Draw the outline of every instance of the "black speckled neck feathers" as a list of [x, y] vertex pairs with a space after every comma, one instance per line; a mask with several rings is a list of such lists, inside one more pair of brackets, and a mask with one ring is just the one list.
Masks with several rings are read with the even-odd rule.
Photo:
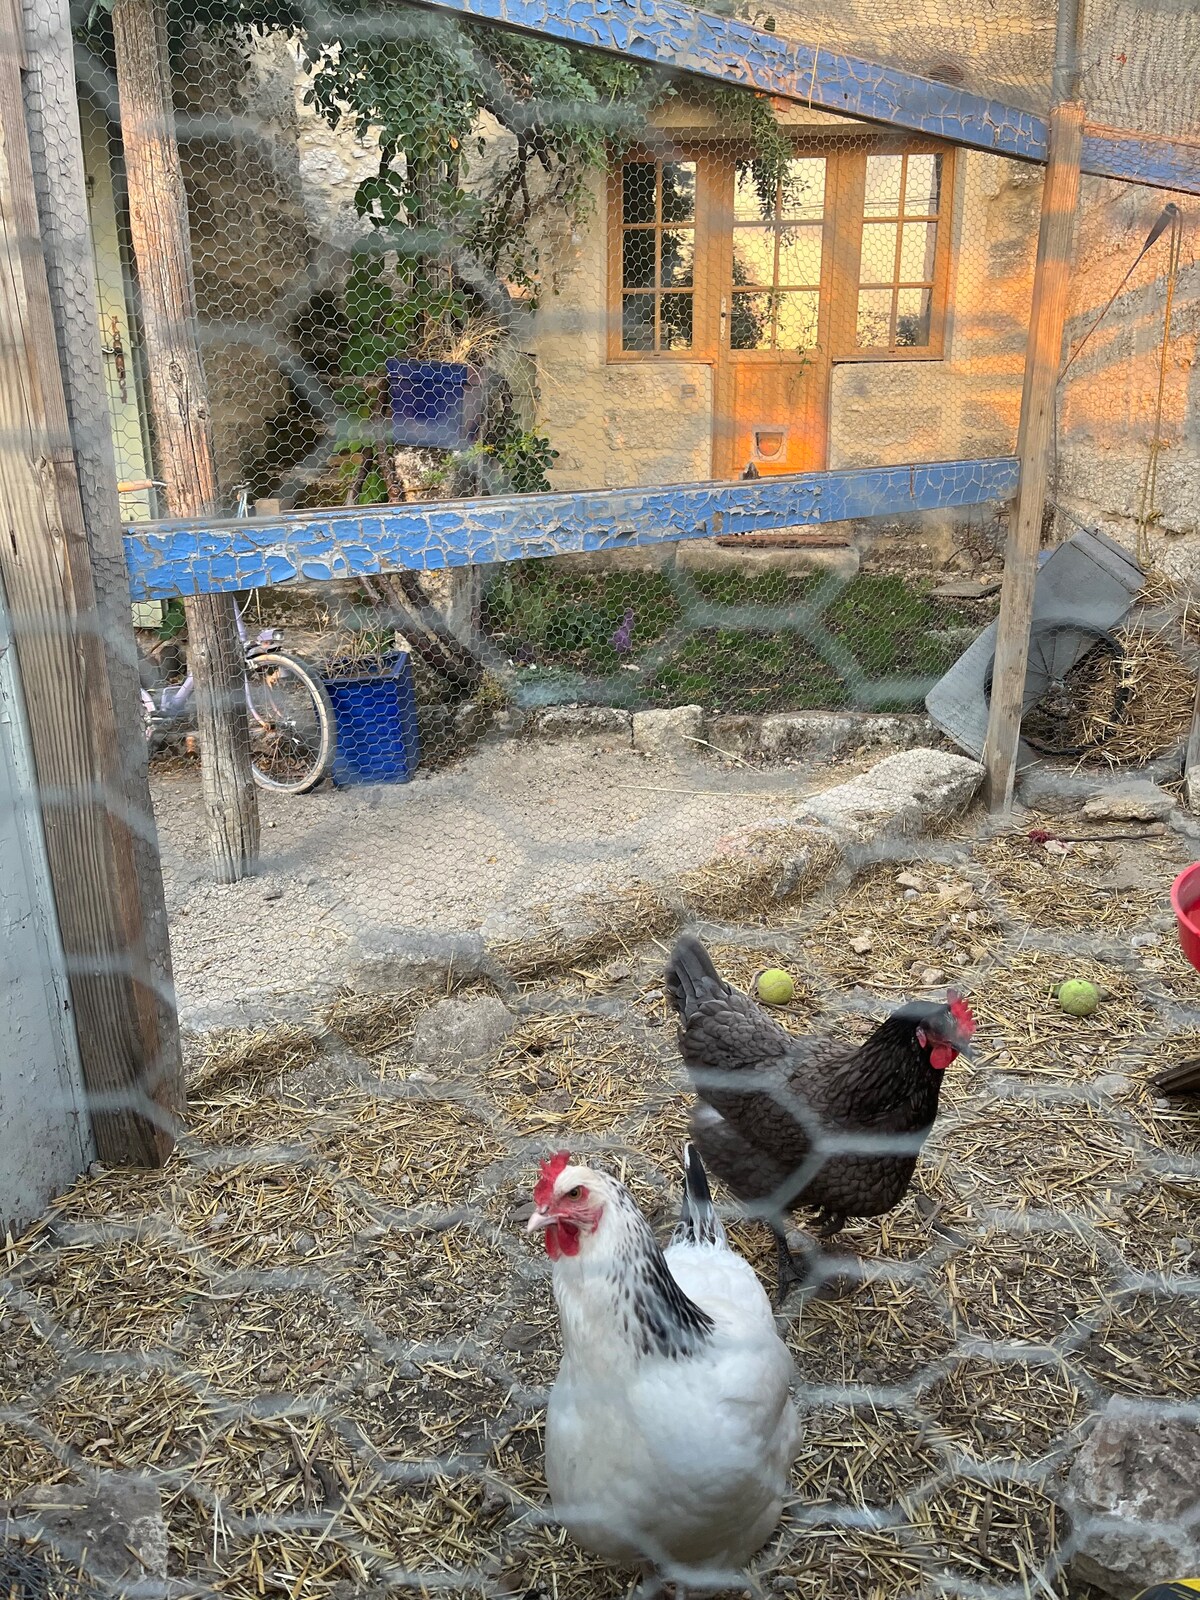
[[656, 1355], [674, 1360], [694, 1355], [709, 1341], [715, 1327], [711, 1317], [685, 1295], [672, 1276], [662, 1251], [631, 1197], [622, 1190], [620, 1201], [624, 1226], [621, 1239], [613, 1258], [613, 1272], [618, 1292], [618, 1313], [624, 1332], [641, 1356]]

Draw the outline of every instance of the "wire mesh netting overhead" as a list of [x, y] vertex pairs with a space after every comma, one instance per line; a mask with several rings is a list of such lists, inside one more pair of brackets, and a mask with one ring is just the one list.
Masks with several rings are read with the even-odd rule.
[[[694, 1098], [663, 973], [679, 929], [700, 927], [723, 977], [750, 993], [763, 969], [785, 969], [795, 994], [769, 1014], [787, 1030], [859, 1044], [905, 1001], [970, 997], [975, 1058], [954, 1060], [910, 1190], [819, 1247], [791, 1232], [814, 1277], [779, 1310], [805, 1432], [780, 1524], [744, 1580], [753, 1594], [1061, 1596], [1084, 1581], [1126, 1596], [1169, 1571], [1100, 1570], [1085, 1525], [1089, 1437], [1197, 1426], [1198, 1101], [1161, 1092], [1159, 1071], [1200, 1055], [1200, 988], [1174, 936], [1169, 887], [1195, 846], [1177, 799], [1196, 683], [1195, 225], [1188, 201], [1138, 260], [1169, 195], [1085, 178], [1044, 544], [1101, 533], [1142, 558], [1144, 586], [1098, 624], [1083, 582], [1036, 629], [1024, 732], [1040, 761], [1003, 824], [963, 810], [979, 778], [924, 712], [928, 691], [974, 646], [974, 712], [985, 711], [1009, 510], [976, 490], [1016, 449], [1042, 183], [1041, 168], [397, 5], [377, 13], [173, 3], [165, 32], [191, 255], [169, 295], [146, 143], [119, 4], [75, 19], [88, 216], [121, 509], [130, 525], [201, 512], [215, 530], [178, 596], [136, 605], [141, 701], [188, 1076], [187, 1128], [165, 1171], [93, 1170], [8, 1241], [0, 1291], [0, 1585], [14, 1598], [126, 1590], [340, 1600], [359, 1591], [584, 1600], [627, 1593], [630, 1578], [564, 1536], [545, 1493], [544, 1406], [562, 1349], [544, 1252], [524, 1234], [541, 1157], [560, 1148], [621, 1178], [664, 1240], [678, 1214], [679, 1156]], [[753, 11], [757, 24], [1046, 113], [1055, 30], [1052, 9], [924, 4]], [[667, 539], [619, 492], [733, 483], [748, 498], [782, 474], [965, 462], [960, 506]], [[1192, 14], [1097, 3], [1083, 17], [1080, 64], [1089, 120], [1178, 137], [1194, 133]], [[204, 738], [221, 703], [262, 830], [257, 868], [239, 884], [214, 883]], [[321, 553], [232, 598], [227, 584], [263, 529], [333, 529]], [[445, 567], [441, 539], [482, 549], [490, 502], [509, 496], [539, 555]], [[774, 1287], [772, 1235], [718, 1185], [733, 1244]], [[180, 414], [211, 444], [209, 497], [178, 475]], [[537, 508], [555, 490], [591, 519], [573, 554], [554, 553], [564, 511]], [[354, 575], [361, 550], [394, 538], [413, 565]], [[1137, 769], [1164, 785], [1122, 811], [1108, 781]], [[1094, 988], [1095, 1009], [1073, 1016], [1056, 998], [1069, 978]], [[1145, 1512], [1181, 1523], [1189, 1501]]]

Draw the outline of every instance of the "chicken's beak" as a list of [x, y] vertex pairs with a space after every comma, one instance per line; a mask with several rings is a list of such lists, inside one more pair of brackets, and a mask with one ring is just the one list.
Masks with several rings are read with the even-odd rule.
[[527, 1221], [526, 1232], [531, 1234], [548, 1228], [555, 1220], [552, 1215], [542, 1209], [536, 1209]]

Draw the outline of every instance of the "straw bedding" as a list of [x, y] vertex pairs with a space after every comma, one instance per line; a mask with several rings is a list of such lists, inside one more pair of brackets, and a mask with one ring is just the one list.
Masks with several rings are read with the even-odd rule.
[[[634, 914], [623, 939], [580, 948], [548, 978], [531, 967], [516, 998], [518, 1026], [493, 1061], [472, 1072], [413, 1068], [406, 1047], [417, 1013], [436, 996], [347, 997], [311, 1025], [194, 1041], [189, 1132], [164, 1173], [105, 1172], [81, 1181], [27, 1237], [8, 1246], [0, 1316], [0, 1498], [98, 1466], [150, 1471], [163, 1491], [174, 1575], [223, 1596], [347, 1597], [360, 1591], [592, 1600], [623, 1593], [623, 1579], [581, 1556], [545, 1517], [539, 1411], [559, 1350], [545, 1261], [520, 1230], [537, 1156], [565, 1145], [622, 1173], [656, 1224], [670, 1223], [687, 1104], [660, 982], [665, 942]], [[1166, 1106], [1144, 1087], [1151, 1072], [1200, 1049], [1200, 1034], [1179, 1031], [1176, 1006], [1200, 1000], [1200, 982], [1176, 952], [1166, 889], [1182, 858], [1171, 834], [1134, 845], [1071, 845], [1065, 853], [973, 823], [912, 862], [873, 865], [807, 899], [754, 904], [757, 920], [713, 934], [717, 964], [742, 986], [769, 963], [797, 974], [798, 999], [782, 1020], [858, 1032], [935, 970], [970, 993], [979, 1025], [979, 1061], [956, 1065], [913, 1192], [891, 1217], [853, 1224], [829, 1248], [826, 1287], [786, 1308], [809, 1430], [785, 1527], [752, 1573], [753, 1592], [890, 1597], [919, 1592], [1062, 1593], [1060, 1491], [1067, 1463], [1103, 1395], [1200, 1399], [1196, 1314], [1200, 1107]], [[1092, 1019], [1063, 1018], [1051, 997], [1065, 975], [1091, 976], [1106, 996]], [[771, 1281], [766, 1230], [738, 1222], [732, 1236]], [[1134, 949], [1133, 931], [1163, 936]]]

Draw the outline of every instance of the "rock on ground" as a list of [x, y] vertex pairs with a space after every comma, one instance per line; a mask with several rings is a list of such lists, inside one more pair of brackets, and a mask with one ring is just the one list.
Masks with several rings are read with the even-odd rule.
[[778, 762], [815, 752], [831, 758], [853, 749], [890, 744], [896, 747], [911, 745], [930, 737], [934, 730], [929, 719], [922, 716], [802, 711], [770, 714], [762, 718], [760, 740], [761, 752], [768, 761]]
[[1111, 1399], [1071, 1468], [1066, 1500], [1075, 1546], [1070, 1568], [1073, 1581], [1094, 1585], [1120, 1600], [1129, 1600], [1145, 1587], [1200, 1571], [1200, 1425], [1149, 1403]]
[[593, 735], [598, 736], [617, 736], [628, 742], [631, 736], [631, 713], [620, 708], [605, 706], [554, 706], [545, 708], [537, 714], [534, 725], [538, 734], [546, 738]]
[[886, 757], [866, 773], [807, 800], [800, 819], [821, 822], [849, 841], [861, 842], [934, 830], [966, 808], [977, 792], [985, 773], [982, 765], [966, 757], [946, 751], [920, 748]]
[[1161, 821], [1170, 815], [1175, 805], [1174, 798], [1152, 782], [1144, 780], [1123, 783], [1093, 795], [1083, 806], [1083, 815], [1087, 820], [1097, 822], [1142, 822]]
[[640, 753], [676, 759], [683, 756], [694, 757], [701, 753], [701, 746], [696, 743], [705, 739], [705, 721], [703, 709], [698, 704], [662, 710], [655, 710], [635, 713], [632, 718], [633, 745]]
[[421, 1014], [416, 1023], [410, 1053], [415, 1062], [426, 1064], [437, 1062], [465, 1065], [487, 1060], [496, 1052], [515, 1026], [515, 1017], [498, 998], [486, 995], [468, 998], [447, 998], [436, 1003]]
[[107, 1584], [167, 1577], [168, 1535], [159, 1493], [152, 1483], [127, 1473], [105, 1472], [83, 1485], [62, 1484], [30, 1490], [14, 1504], [3, 1532], [48, 1547], [62, 1562], [81, 1567], [88, 1575]]

